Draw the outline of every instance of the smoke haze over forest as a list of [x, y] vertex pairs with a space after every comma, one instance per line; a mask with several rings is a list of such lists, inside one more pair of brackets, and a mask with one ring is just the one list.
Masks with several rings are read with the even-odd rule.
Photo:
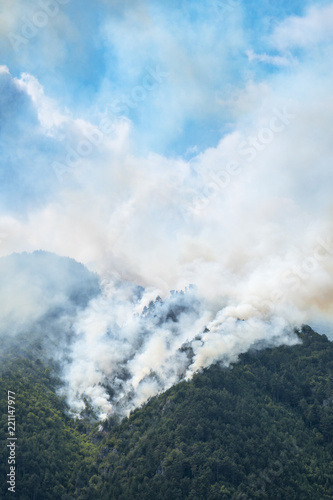
[[0, 31], [4, 42], [0, 72], [0, 152], [1, 158], [0, 261], [1, 337], [42, 339], [48, 356], [60, 362], [65, 394], [74, 412], [84, 408], [83, 397], [93, 402], [101, 417], [114, 412], [125, 413], [183, 378], [191, 378], [194, 372], [219, 361], [227, 366], [250, 347], [299, 343], [293, 329], [307, 323], [332, 335], [333, 270], [332, 69], [333, 4], [326, 2], [281, 2], [278, 13], [271, 4], [253, 16], [254, 2], [229, 2], [222, 13], [221, 2], [172, 2], [140, 1], [129, 7], [129, 2], [97, 2], [83, 10], [76, 0], [70, 1], [48, 17], [48, 24], [26, 37], [35, 11], [22, 1], [12, 6], [6, 1]]

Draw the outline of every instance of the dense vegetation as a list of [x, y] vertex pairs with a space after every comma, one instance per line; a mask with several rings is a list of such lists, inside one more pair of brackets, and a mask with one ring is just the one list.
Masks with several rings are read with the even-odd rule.
[[[29, 359], [29, 354], [25, 357], [18, 358], [14, 353], [7, 353], [6, 358], [2, 365], [1, 388], [0, 438], [1, 446], [0, 476], [1, 486], [1, 499], [17, 497], [21, 500], [49, 500], [62, 499], [67, 492], [72, 492], [75, 499], [77, 491], [84, 485], [87, 475], [92, 474], [96, 460], [96, 449], [86, 434], [78, 431], [78, 423], [69, 417], [65, 403], [60, 397], [56, 395], [56, 390], [59, 386], [59, 380], [50, 374], [56, 372], [55, 367], [45, 366], [38, 357], [39, 350], [37, 347], [34, 351], [34, 359]], [[16, 454], [16, 494], [7, 491], [6, 477], [9, 467], [7, 463], [8, 451], [6, 447], [8, 434], [7, 415], [7, 390], [15, 392], [16, 401], [16, 435], [17, 439]], [[88, 430], [88, 420], [83, 431]]]
[[[300, 334], [303, 344], [249, 352], [241, 356], [240, 361], [230, 369], [213, 366], [196, 375], [192, 381], [181, 383], [155, 398], [120, 423], [112, 419], [105, 423], [102, 433], [92, 421], [88, 410], [84, 419], [75, 421], [68, 417], [65, 403], [55, 392], [59, 382], [54, 374], [56, 370], [35, 359], [7, 357], [1, 381], [3, 395], [8, 389], [17, 391], [17, 418], [19, 445], [17, 452], [18, 473], [17, 482], [20, 500], [74, 499], [119, 500], [167, 500], [188, 499], [192, 500], [249, 499], [333, 499], [333, 344], [306, 326]], [[6, 493], [7, 450], [4, 445], [6, 436], [6, 401], [1, 397], [1, 421], [0, 434], [2, 458], [0, 468], [3, 498], [12, 498], [13, 494]]]

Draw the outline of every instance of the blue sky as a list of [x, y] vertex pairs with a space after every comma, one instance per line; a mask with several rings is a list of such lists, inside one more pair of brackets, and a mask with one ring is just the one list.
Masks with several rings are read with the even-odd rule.
[[[57, 100], [60, 107], [67, 107], [76, 115], [93, 120], [97, 112], [104, 112], [107, 104], [127, 96], [141, 81], [149, 67], [159, 65], [169, 76], [138, 107], [130, 109], [130, 118], [133, 122], [137, 139], [146, 149], [168, 154], [184, 154], [187, 149], [196, 146], [201, 150], [217, 143], [232, 118], [231, 114], [216, 107], [216, 97], [224, 99], [243, 88], [249, 79], [263, 80], [283, 68], [248, 60], [246, 51], [277, 53], [274, 48], [268, 46], [268, 38], [275, 26], [288, 16], [304, 14], [308, 5], [323, 5], [317, 2], [278, 2], [266, 1], [256, 2], [231, 0], [185, 1], [179, 2], [173, 1], [107, 2], [100, 0], [90, 3], [71, 0], [63, 5], [58, 4], [59, 12], [26, 43], [18, 43], [16, 52], [8, 38], [9, 34], [20, 35], [24, 26], [22, 19], [32, 20], [34, 14], [40, 10], [38, 4], [22, 2], [25, 15], [18, 9], [3, 30], [1, 57], [3, 64], [7, 65], [13, 76], [19, 76], [23, 71], [34, 75], [43, 86], [46, 94]], [[5, 3], [3, 11], [14, 9]]]

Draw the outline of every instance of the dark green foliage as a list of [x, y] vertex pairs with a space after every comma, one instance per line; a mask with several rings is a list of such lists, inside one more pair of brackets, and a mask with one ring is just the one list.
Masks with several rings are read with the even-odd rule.
[[[67, 499], [76, 498], [81, 486], [78, 482], [80, 477], [84, 478], [83, 487], [87, 481], [87, 477], [95, 472], [94, 461], [96, 453], [96, 448], [85, 435], [79, 432], [77, 423], [67, 415], [67, 409], [65, 403], [55, 392], [60, 382], [51, 375], [50, 367], [45, 367], [41, 361], [37, 359], [31, 360], [7, 355], [6, 360], [2, 359], [2, 376], [0, 380], [1, 393], [0, 434], [1, 451], [0, 470], [0, 499], [15, 498], [22, 500], [50, 500], [61, 499], [64, 494], [72, 492], [73, 496]], [[7, 443], [7, 390], [15, 392], [17, 446], [16, 451], [16, 491], [15, 495], [7, 490], [6, 475], [9, 471]]]
[[239, 499], [333, 499], [333, 345], [327, 339], [305, 328], [300, 335], [303, 341], [303, 345], [276, 348], [242, 355], [239, 363], [228, 369], [214, 366], [195, 376], [193, 381], [179, 384], [157, 398], [152, 399], [145, 407], [136, 411], [109, 435], [107, 442], [109, 452], [99, 465], [99, 475], [103, 482], [98, 486], [95, 498], [120, 500], [135, 499], [173, 500], [180, 499], [200, 500]]
[[[213, 366], [196, 375], [192, 381], [181, 383], [155, 398], [120, 423], [110, 419], [100, 433], [87, 417], [76, 422], [67, 416], [65, 403], [55, 392], [59, 383], [52, 369], [36, 359], [24, 360], [7, 359], [0, 384], [5, 396], [7, 389], [17, 391], [17, 418], [19, 445], [17, 449], [18, 474], [17, 482], [20, 500], [84, 500], [215, 500], [226, 499], [241, 500], [264, 499], [272, 500], [333, 499], [333, 344], [307, 327], [302, 329], [300, 345], [255, 351], [242, 355], [239, 362], [230, 369]], [[6, 401], [1, 397], [1, 452], [0, 477], [4, 499], [14, 497], [6, 493], [5, 475], [7, 451], [3, 445], [6, 435]]]

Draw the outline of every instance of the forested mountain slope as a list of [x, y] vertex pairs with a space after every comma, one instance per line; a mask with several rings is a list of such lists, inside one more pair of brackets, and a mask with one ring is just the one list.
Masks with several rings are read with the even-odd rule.
[[[298, 334], [303, 342], [299, 345], [254, 351], [242, 355], [240, 362], [227, 369], [216, 365], [195, 376], [191, 382], [182, 382], [149, 402], [121, 422], [112, 417], [99, 431], [88, 408], [83, 419], [75, 421], [69, 417], [65, 402], [55, 394], [60, 381], [55, 377], [56, 366], [44, 366], [36, 348], [32, 359], [16, 359], [13, 352], [3, 362], [1, 384], [2, 394], [16, 386], [17, 398], [17, 497], [23, 500], [74, 499], [155, 500], [258, 499], [333, 499], [333, 344], [324, 336], [316, 334], [307, 326]], [[2, 457], [0, 469], [3, 498], [14, 498], [6, 490], [7, 449], [5, 443], [7, 428], [6, 398], [1, 398], [1, 435]]]

